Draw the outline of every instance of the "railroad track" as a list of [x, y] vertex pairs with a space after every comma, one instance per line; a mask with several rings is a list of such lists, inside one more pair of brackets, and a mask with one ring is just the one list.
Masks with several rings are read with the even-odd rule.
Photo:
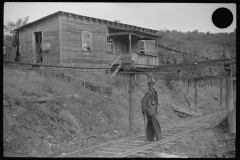
[[195, 131], [204, 128], [210, 127], [212, 119], [220, 116], [221, 117], [226, 116], [226, 111], [222, 111], [220, 112], [200, 117], [180, 124], [176, 125], [169, 126], [162, 129], [162, 131], [163, 139], [159, 141], [148, 141], [144, 140], [144, 133], [142, 133], [128, 137], [104, 143], [98, 145], [68, 153], [64, 153], [56, 157], [142, 157], [145, 153], [149, 153], [152, 150], [157, 146], [161, 144], [164, 144], [175, 140], [188, 133], [192, 131]]

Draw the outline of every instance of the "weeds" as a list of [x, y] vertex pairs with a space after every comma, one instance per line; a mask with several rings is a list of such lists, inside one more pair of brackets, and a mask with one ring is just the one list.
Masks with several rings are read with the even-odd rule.
[[[128, 93], [127, 91], [129, 78], [117, 75], [112, 79], [110, 79], [110, 75], [104, 75], [101, 73], [91, 74], [74, 73], [77, 76], [89, 82], [104, 86], [109, 86], [113, 87], [113, 94], [110, 96], [103, 95], [89, 90], [85, 88], [76, 81], [67, 81], [58, 76], [58, 78], [54, 77], [52, 72], [47, 71], [42, 75], [34, 71], [29, 72], [27, 79], [25, 80], [26, 73], [18, 70], [11, 70], [13, 71], [4, 70], [4, 96], [13, 98], [16, 105], [19, 105], [29, 112], [33, 113], [35, 119], [24, 114], [18, 117], [19, 124], [24, 125], [33, 124], [30, 122], [37, 122], [32, 127], [38, 128], [42, 133], [35, 133], [25, 130], [25, 135], [39, 135], [25, 143], [31, 148], [34, 148], [27, 154], [32, 155], [39, 155], [50, 154], [40, 147], [47, 147], [48, 143], [54, 143], [67, 142], [77, 138], [88, 137], [95, 134], [104, 139], [112, 134], [113, 130], [117, 133], [128, 130]], [[177, 96], [171, 96], [173, 92], [181, 94], [184, 85], [180, 83], [172, 81], [173, 90], [169, 89], [162, 80], [159, 80], [155, 86], [156, 91], [158, 92], [160, 105], [159, 112], [160, 124], [170, 122], [174, 122], [174, 120], [178, 120], [178, 118], [167, 104], [173, 104], [180, 101], [181, 97]], [[141, 111], [141, 106], [140, 102], [146, 91], [143, 86], [139, 93], [136, 89], [134, 95], [134, 128], [136, 132], [143, 131], [143, 119]], [[55, 98], [44, 103], [30, 103], [30, 100], [33, 98], [50, 97], [55, 97]], [[144, 79], [137, 79], [136, 83], [146, 87], [146, 80]], [[186, 144], [196, 147], [196, 146], [186, 139]], [[53, 137], [52, 140], [46, 139], [47, 136]], [[193, 90], [189, 90], [189, 95], [192, 95]], [[204, 99], [203, 94], [199, 94]], [[201, 141], [197, 139], [194, 141]], [[81, 144], [80, 147], [85, 144]], [[35, 145], [30, 143], [35, 143]]]
[[205, 155], [214, 154], [216, 150], [217, 146], [214, 136], [214, 132], [210, 131], [212, 130], [205, 131], [207, 130], [201, 130], [203, 131], [193, 132], [195, 133], [190, 133], [182, 138], [182, 142], [184, 146], [188, 148], [190, 150], [189, 153], [190, 151], [193, 157], [194, 154], [194, 157], [200, 157], [203, 155]]

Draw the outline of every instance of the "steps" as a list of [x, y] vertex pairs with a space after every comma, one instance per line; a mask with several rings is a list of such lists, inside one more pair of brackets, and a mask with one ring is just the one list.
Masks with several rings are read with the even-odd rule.
[[121, 67], [122, 65], [120, 63], [119, 65], [114, 72], [111, 77], [112, 78], [115, 76]]

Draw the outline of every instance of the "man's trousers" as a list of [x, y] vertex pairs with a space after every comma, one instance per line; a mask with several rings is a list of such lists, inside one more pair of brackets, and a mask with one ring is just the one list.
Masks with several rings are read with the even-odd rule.
[[154, 139], [155, 134], [158, 142], [160, 140], [163, 138], [161, 134], [161, 130], [160, 125], [155, 115], [147, 115], [147, 138], [149, 141], [153, 141]]

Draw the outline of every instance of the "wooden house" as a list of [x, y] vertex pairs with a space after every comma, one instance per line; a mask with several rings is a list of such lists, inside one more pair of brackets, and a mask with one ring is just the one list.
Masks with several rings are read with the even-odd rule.
[[37, 59], [41, 44], [48, 43], [51, 45], [51, 49], [45, 56], [44, 62], [57, 65], [69, 66], [92, 67], [109, 67], [114, 61], [119, 64], [124, 63], [129, 63], [134, 62], [139, 65], [146, 66], [159, 65], [158, 54], [158, 43], [160, 36], [156, 35], [156, 30], [149, 29], [145, 28], [102, 19], [84, 16], [62, 11], [59, 11], [52, 14], [20, 27], [16, 29], [19, 36], [19, 42], [21, 54], [21, 62], [36, 62], [40, 63], [43, 61]]

